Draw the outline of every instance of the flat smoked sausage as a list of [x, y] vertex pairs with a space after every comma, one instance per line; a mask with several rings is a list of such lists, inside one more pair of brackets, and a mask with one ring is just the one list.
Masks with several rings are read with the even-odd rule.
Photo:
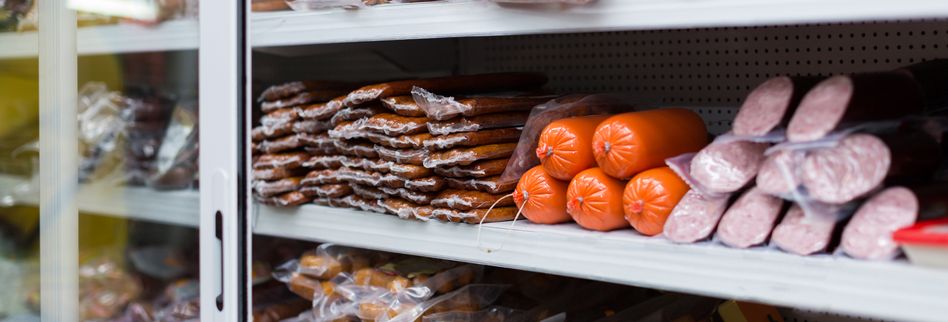
[[357, 106], [361, 104], [382, 98], [410, 94], [413, 87], [417, 86], [436, 93], [450, 94], [457, 93], [471, 93], [518, 89], [530, 89], [539, 87], [548, 81], [543, 74], [529, 73], [497, 73], [493, 74], [467, 75], [424, 79], [396, 81], [366, 86], [350, 92], [345, 100], [346, 106]]

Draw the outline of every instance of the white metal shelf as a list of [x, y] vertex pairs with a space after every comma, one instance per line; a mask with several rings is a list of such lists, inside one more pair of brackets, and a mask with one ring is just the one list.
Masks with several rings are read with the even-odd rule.
[[345, 10], [341, 9], [306, 12], [294, 12], [290, 11], [253, 14], [251, 43], [256, 47], [455, 37], [511, 35], [575, 32], [734, 26], [746, 26], [937, 18], [948, 18], [948, 2], [941, 0], [778, 0], [764, 1], [742, 0], [600, 0], [586, 6], [568, 7], [553, 6], [534, 8], [519, 6], [502, 6], [488, 1], [468, 0], [382, 5], [361, 10]]
[[[103, 215], [182, 226], [197, 227], [199, 222], [199, 194], [197, 190], [158, 191], [148, 187], [128, 187], [105, 185], [81, 184], [76, 196], [79, 212]], [[8, 176], [0, 175], [0, 193], [11, 197], [14, 204], [33, 205], [38, 205], [39, 201], [38, 189], [34, 188], [37, 183]]]
[[[113, 54], [156, 51], [189, 50], [198, 49], [198, 24], [196, 20], [179, 20], [164, 22], [155, 26], [145, 26], [125, 24], [94, 26], [79, 28], [77, 32], [77, 50], [80, 55], [107, 54]], [[8, 32], [0, 34], [0, 59], [36, 57], [38, 52], [38, 32]]]
[[585, 231], [572, 224], [548, 226], [519, 221], [511, 228], [511, 222], [485, 224], [481, 231], [481, 245], [477, 244], [478, 227], [474, 225], [402, 220], [396, 217], [351, 210], [310, 205], [297, 208], [277, 208], [257, 205], [254, 233], [279, 237], [338, 243], [359, 247], [586, 278], [659, 289], [762, 302], [778, 305], [898, 320], [938, 320], [948, 315], [948, 272], [912, 266], [903, 262], [868, 262], [830, 256], [800, 257], [765, 248], [746, 250], [732, 249], [712, 243], [677, 245], [660, 238], [644, 237], [628, 230], [605, 233]]

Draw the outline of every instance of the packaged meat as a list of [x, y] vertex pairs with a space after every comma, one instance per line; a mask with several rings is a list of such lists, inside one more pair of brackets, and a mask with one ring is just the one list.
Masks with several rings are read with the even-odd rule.
[[272, 111], [264, 115], [260, 119], [260, 123], [264, 126], [276, 126], [285, 123], [291, 123], [296, 121], [300, 119], [300, 115], [301, 109], [297, 107], [286, 107], [288, 108], [283, 108]]
[[294, 151], [296, 152], [290, 152], [275, 154], [264, 154], [253, 160], [253, 169], [278, 168], [294, 169], [302, 167], [305, 162], [310, 159], [310, 156], [304, 152]]
[[592, 143], [592, 138], [597, 126], [610, 116], [604, 115], [596, 115], [567, 118], [555, 121], [546, 126], [540, 135], [536, 152], [537, 156], [549, 175], [556, 179], [568, 181], [579, 172], [596, 166], [596, 161], [593, 154]]
[[342, 165], [342, 161], [348, 159], [348, 157], [339, 155], [316, 155], [310, 157], [303, 162], [302, 162], [301, 166], [305, 168], [315, 170], [330, 169], [334, 169], [338, 168]]
[[284, 122], [286, 123], [281, 123], [271, 126], [263, 126], [263, 125], [253, 128], [251, 132], [251, 138], [253, 142], [259, 142], [268, 139], [273, 139], [289, 135], [294, 133], [294, 123], [290, 122]]
[[689, 190], [672, 211], [666, 221], [663, 233], [665, 237], [674, 242], [681, 243], [692, 243], [706, 239], [713, 233], [722, 215], [725, 211], [728, 205], [729, 197], [709, 198], [702, 195], [693, 190]]
[[850, 211], [847, 206], [827, 205], [821, 205], [813, 208], [809, 213], [805, 214], [803, 209], [798, 205], [794, 204], [787, 212], [782, 221], [774, 228], [771, 239], [772, 243], [784, 251], [800, 255], [808, 255], [823, 251], [829, 251], [839, 222], [848, 217]]
[[323, 120], [300, 120], [292, 123], [292, 131], [295, 133], [317, 133], [326, 131], [333, 128], [331, 122]]
[[514, 189], [517, 183], [516, 181], [505, 181], [501, 180], [500, 176], [493, 176], [495, 177], [462, 179], [463, 178], [444, 178], [444, 180], [450, 188], [465, 190], [475, 190], [497, 194], [500, 193], [510, 192]]
[[302, 274], [322, 280], [326, 280], [331, 279], [342, 273], [350, 273], [375, 266], [382, 263], [387, 259], [387, 254], [380, 252], [376, 252], [353, 248], [330, 243], [326, 243], [318, 246], [315, 251], [311, 251], [303, 253], [298, 262], [296, 271]]
[[297, 149], [304, 146], [306, 144], [300, 139], [302, 134], [293, 134], [283, 137], [270, 140], [265, 140], [259, 143], [258, 149], [263, 152], [272, 154], [290, 150]]
[[515, 201], [507, 195], [492, 194], [478, 191], [473, 191], [450, 189], [439, 192], [430, 203], [431, 207], [447, 208], [459, 210], [486, 209], [492, 206], [501, 207], [513, 206]]
[[255, 199], [260, 203], [265, 205], [281, 207], [287, 207], [298, 206], [306, 203], [312, 200], [301, 193], [297, 191], [291, 191], [285, 193], [270, 197], [255, 196]]
[[[386, 210], [387, 213], [395, 215], [403, 219], [411, 219], [415, 217], [414, 213], [423, 206], [400, 198], [392, 197], [389, 198], [383, 198], [378, 200], [378, 205]], [[429, 216], [425, 216], [426, 219]]]
[[355, 195], [349, 195], [339, 199], [341, 203], [346, 204], [348, 207], [376, 213], [386, 213], [385, 208], [379, 206], [375, 199], [368, 199]]
[[568, 182], [558, 180], [547, 174], [544, 166], [536, 166], [525, 173], [518, 183], [513, 194], [513, 199], [518, 209], [521, 209], [523, 215], [532, 222], [540, 224], [556, 224], [571, 221], [572, 217], [567, 212], [566, 206]]
[[779, 128], [786, 127], [803, 97], [821, 79], [816, 77], [801, 77], [779, 76], [767, 80], [753, 89], [745, 99], [734, 120], [732, 130], [734, 134], [744, 136], [761, 136]]
[[[792, 142], [809, 141], [822, 138], [832, 131], [855, 123], [893, 119], [921, 112], [923, 105], [921, 90], [912, 77], [903, 72], [882, 72], [852, 75], [840, 75], [831, 77], [817, 84], [804, 96], [788, 126], [787, 137]], [[900, 108], [891, 108], [896, 105]]]
[[410, 190], [421, 192], [434, 192], [441, 191], [448, 184], [447, 180], [437, 176], [433, 176], [424, 178], [420, 178], [407, 180], [397, 176], [386, 176], [382, 178], [381, 182], [385, 187], [392, 188], [404, 188]]
[[770, 144], [744, 141], [723, 143], [712, 143], [697, 153], [691, 162], [690, 173], [691, 177], [712, 193], [729, 193], [739, 190], [755, 178], [764, 159], [764, 152]]
[[425, 117], [408, 117], [390, 113], [383, 113], [369, 117], [365, 122], [363, 126], [366, 130], [390, 136], [395, 136], [415, 134], [425, 132], [428, 124], [428, 119]]
[[355, 184], [350, 184], [351, 188], [354, 194], [367, 199], [384, 199], [389, 196], [381, 190], [375, 187]]
[[492, 306], [483, 310], [475, 311], [453, 311], [429, 314], [422, 317], [422, 322], [516, 322], [541, 321], [542, 317], [536, 315], [531, 312], [504, 307]]
[[633, 107], [620, 98], [606, 95], [570, 95], [539, 105], [532, 109], [527, 123], [524, 127], [516, 149], [513, 154], [507, 168], [500, 177], [505, 183], [510, 182], [515, 184], [526, 171], [535, 166], [541, 164], [535, 153], [540, 133], [550, 122], [564, 118], [586, 115], [609, 114], [632, 110]]
[[946, 261], [948, 251], [948, 217], [943, 219], [931, 220], [917, 223], [916, 225], [896, 231], [892, 238], [903, 247], [911, 263], [941, 269], [948, 268], [948, 261]]
[[252, 180], [277, 180], [290, 177], [295, 177], [303, 175], [306, 173], [306, 170], [302, 168], [263, 168], [259, 169], [254, 169], [252, 172]]
[[432, 176], [435, 173], [432, 169], [417, 165], [407, 164], [392, 163], [389, 168], [389, 173], [393, 175], [407, 179], [415, 179]]
[[382, 174], [374, 171], [366, 171], [364, 170], [344, 167], [334, 171], [334, 176], [341, 181], [353, 184], [371, 186], [375, 186], [379, 185], [382, 178]]
[[567, 211], [576, 223], [587, 229], [601, 231], [608, 231], [628, 227], [629, 223], [624, 219], [622, 200], [625, 183], [609, 176], [600, 168], [592, 168], [583, 171], [576, 175], [568, 185], [567, 194]]
[[430, 150], [443, 150], [458, 147], [470, 147], [491, 144], [519, 142], [522, 131], [518, 128], [501, 128], [499, 129], [493, 129], [470, 132], [464, 132], [445, 135], [432, 136], [423, 142], [423, 146]]
[[500, 113], [458, 118], [444, 121], [431, 121], [427, 122], [428, 132], [434, 135], [446, 135], [454, 133], [471, 132], [500, 128], [520, 127], [525, 125], [529, 114], [528, 112], [516, 112], [512, 113]]
[[333, 147], [318, 147], [304, 146], [303, 151], [313, 156], [330, 156], [339, 155], [342, 153], [335, 147], [335, 143]]
[[419, 149], [424, 148], [424, 142], [434, 137], [428, 133], [423, 133], [408, 135], [403, 135], [392, 137], [374, 133], [367, 133], [365, 137], [372, 142], [386, 147], [398, 149], [406, 149], [410, 148]]
[[703, 120], [695, 113], [689, 110], [680, 108], [664, 108], [616, 115], [602, 122], [596, 129], [592, 143], [596, 161], [605, 173], [616, 178], [627, 179], [642, 171], [663, 165], [666, 158], [690, 152], [695, 152], [707, 145], [707, 132]]
[[335, 149], [335, 140], [331, 138], [325, 133], [315, 134], [303, 133], [298, 135], [299, 140], [307, 147], [311, 147], [323, 149]]
[[438, 152], [433, 152], [429, 154], [424, 158], [423, 163], [424, 167], [431, 168], [460, 165], [469, 165], [478, 161], [494, 159], [507, 158], [511, 156], [517, 145], [516, 143], [504, 143], [502, 144], [493, 144], [469, 148], [460, 148]]
[[403, 188], [399, 188], [379, 187], [380, 190], [386, 194], [404, 199], [420, 205], [428, 205], [434, 199], [436, 195], [435, 193], [431, 193], [415, 191]]
[[800, 185], [800, 170], [806, 155], [804, 151], [781, 150], [766, 157], [759, 170], [756, 181], [756, 187], [763, 192], [773, 195], [785, 197], [791, 195], [793, 191], [797, 190]]
[[391, 170], [392, 162], [378, 159], [360, 158], [354, 157], [350, 157], [345, 159], [341, 161], [342, 166], [352, 169], [361, 169], [367, 171], [378, 172], [383, 173], [387, 173]]
[[876, 136], [868, 134], [853, 134], [845, 137], [833, 148], [816, 150], [808, 153], [800, 170], [802, 184], [807, 190], [812, 198], [818, 201], [837, 204], [845, 203], [863, 196], [880, 186], [884, 180], [894, 183], [915, 183], [928, 180], [941, 164], [941, 151], [939, 145], [927, 134], [913, 131]]
[[447, 120], [459, 116], [472, 116], [496, 113], [505, 113], [523, 111], [529, 111], [535, 106], [555, 98], [555, 96], [513, 96], [509, 95], [487, 96], [476, 96], [464, 98], [458, 98], [442, 96], [428, 91], [420, 87], [414, 87], [412, 91], [412, 96], [417, 104], [425, 113], [428, 117], [434, 120]]
[[444, 167], [438, 167], [434, 168], [434, 173], [442, 176], [449, 177], [462, 178], [466, 177], [481, 178], [499, 175], [503, 172], [510, 159], [494, 159], [492, 160], [477, 161], [468, 165], [460, 165]]
[[919, 212], [919, 201], [913, 192], [907, 188], [897, 186], [887, 188], [874, 195], [861, 205], [844, 228], [840, 244], [841, 251], [854, 258], [873, 260], [880, 260], [891, 259], [899, 255], [899, 248], [892, 236], [896, 231], [913, 225]]
[[625, 186], [622, 198], [622, 205], [625, 218], [634, 229], [643, 235], [652, 236], [662, 233], [666, 220], [672, 211], [689, 189], [687, 184], [683, 181], [669, 167], [660, 167], [644, 171], [634, 176]]
[[[261, 104], [261, 112], [268, 113], [281, 109], [293, 107], [301, 107], [302, 105], [317, 102], [330, 102], [337, 111], [343, 98], [338, 95], [345, 95], [348, 91], [338, 90], [312, 90], [298, 93], [290, 97], [269, 101], [263, 101]], [[331, 116], [334, 112], [321, 112], [323, 114]], [[324, 117], [319, 117], [313, 116], [312, 119], [321, 119]], [[311, 106], [316, 104], [311, 104]]]
[[370, 117], [379, 114], [386, 113], [389, 111], [380, 105], [376, 104], [368, 104], [364, 106], [354, 107], [346, 107], [337, 112], [330, 120], [332, 125], [336, 126], [345, 121], [352, 121]]
[[327, 184], [337, 184], [343, 182], [338, 173], [340, 170], [326, 169], [324, 170], [315, 170], [308, 172], [305, 176], [301, 181], [301, 184], [305, 186], [315, 186]]
[[379, 158], [380, 156], [375, 146], [369, 143], [365, 143], [358, 141], [354, 141], [334, 140], [334, 144], [337, 150], [345, 155], [357, 157], [372, 158]]
[[456, 291], [436, 297], [419, 304], [392, 317], [384, 314], [379, 317], [376, 322], [409, 322], [421, 320], [422, 315], [442, 312], [457, 311], [477, 311], [488, 306], [499, 298], [509, 286], [497, 284], [470, 284]]
[[301, 111], [299, 113], [301, 118], [308, 120], [324, 120], [328, 122], [336, 113], [342, 109], [342, 97], [333, 99], [326, 102], [311, 104], [301, 107]]
[[418, 165], [420, 166], [425, 165], [426, 156], [428, 155], [428, 151], [424, 149], [393, 149], [381, 146], [375, 146], [375, 150], [379, 158], [397, 163], [405, 164]]
[[346, 106], [357, 106], [368, 102], [387, 97], [405, 95], [409, 95], [413, 87], [418, 86], [434, 92], [449, 94], [462, 93], [474, 93], [501, 90], [532, 89], [537, 88], [546, 83], [547, 78], [541, 74], [527, 73], [496, 73], [491, 74], [467, 75], [424, 79], [396, 81], [366, 86], [353, 91], [348, 95], [345, 101]]
[[260, 101], [275, 101], [297, 95], [304, 92], [328, 91], [330, 90], [349, 91], [357, 86], [350, 83], [330, 81], [310, 80], [305, 81], [296, 81], [280, 84], [270, 86], [262, 92], [258, 99]]
[[352, 121], [343, 121], [336, 125], [331, 129], [328, 130], [327, 134], [332, 138], [340, 140], [367, 139], [370, 133], [369, 131], [365, 130], [364, 126], [367, 119], [363, 118]]
[[301, 177], [291, 177], [270, 181], [257, 180], [252, 182], [253, 189], [260, 197], [268, 197], [287, 192], [296, 190], [300, 187], [301, 181]]
[[338, 198], [343, 197], [349, 195], [353, 193], [353, 189], [347, 184], [326, 184], [322, 185], [313, 186], [316, 196], [320, 198]]
[[779, 198], [767, 194], [755, 187], [744, 192], [727, 210], [722, 217], [717, 229], [716, 236], [721, 242], [729, 246], [739, 248], [746, 248], [763, 244], [767, 241], [779, 218], [785, 211], [784, 201]]
[[384, 106], [398, 115], [413, 117], [423, 117], [427, 116], [424, 110], [417, 104], [412, 96], [406, 95], [404, 96], [397, 96], [384, 98], [380, 100], [383, 106]]
[[514, 219], [519, 209], [512, 207], [496, 207], [489, 209], [458, 210], [446, 208], [433, 208], [431, 216], [438, 218], [446, 218], [446, 221], [473, 224], [509, 221]]

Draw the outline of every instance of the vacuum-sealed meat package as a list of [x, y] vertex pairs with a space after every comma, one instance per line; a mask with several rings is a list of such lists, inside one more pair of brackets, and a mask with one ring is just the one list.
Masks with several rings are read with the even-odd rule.
[[433, 152], [427, 155], [422, 162], [424, 166], [430, 168], [460, 165], [468, 165], [478, 161], [505, 158], [510, 157], [517, 146], [517, 143], [505, 143], [503, 144], [493, 144], [469, 148], [460, 148], [438, 152]]
[[428, 132], [434, 135], [446, 135], [454, 133], [469, 132], [500, 128], [519, 127], [526, 124], [529, 113], [525, 112], [516, 112], [512, 113], [500, 113], [458, 118], [444, 121], [429, 121], [427, 124]]
[[466, 132], [444, 135], [432, 136], [424, 140], [423, 146], [430, 150], [443, 150], [458, 147], [468, 147], [492, 144], [518, 142], [523, 131], [519, 128], [501, 128], [499, 129], [493, 129], [470, 132]]
[[421, 87], [414, 87], [411, 92], [417, 106], [421, 108], [429, 118], [440, 121], [449, 119], [459, 116], [473, 116], [496, 113], [506, 113], [522, 111], [528, 112], [535, 106], [546, 102], [557, 97], [552, 95], [536, 96], [498, 95], [482, 95], [460, 98], [442, 96], [431, 92]]
[[347, 106], [355, 106], [386, 97], [408, 95], [415, 86], [427, 89], [434, 92], [447, 94], [487, 92], [501, 90], [532, 89], [538, 88], [547, 82], [547, 78], [543, 74], [529, 73], [496, 73], [491, 74], [467, 75], [421, 79], [396, 81], [366, 86], [350, 92], [345, 101]]

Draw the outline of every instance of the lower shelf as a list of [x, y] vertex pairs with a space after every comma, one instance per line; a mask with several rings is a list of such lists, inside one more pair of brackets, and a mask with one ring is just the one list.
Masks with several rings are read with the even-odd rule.
[[257, 234], [343, 244], [358, 247], [586, 278], [645, 287], [825, 311], [897, 320], [935, 320], [948, 315], [945, 297], [948, 292], [948, 272], [912, 266], [904, 262], [869, 262], [825, 255], [802, 257], [767, 248], [744, 250], [733, 249], [710, 242], [692, 245], [677, 245], [660, 238], [645, 237], [628, 230], [605, 233], [586, 231], [573, 224], [555, 225], [536, 225], [524, 221], [486, 224], [482, 226], [448, 223], [407, 221], [396, 217], [353, 210], [310, 205], [297, 208], [277, 208], [257, 205], [253, 230]]

